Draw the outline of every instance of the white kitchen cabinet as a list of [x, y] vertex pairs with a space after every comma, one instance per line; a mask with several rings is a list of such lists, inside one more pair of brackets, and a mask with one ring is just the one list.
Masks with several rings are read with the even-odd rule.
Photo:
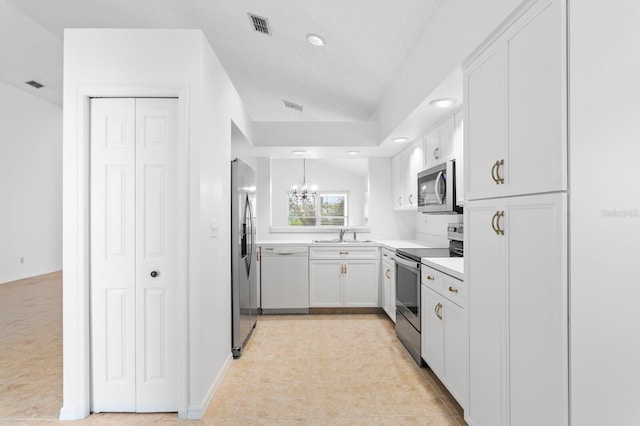
[[343, 298], [342, 294], [343, 282], [343, 262], [340, 260], [309, 260], [309, 279], [310, 301], [310, 307], [339, 307], [343, 306]]
[[395, 323], [396, 317], [395, 290], [395, 252], [384, 248], [382, 250], [381, 274], [382, 290], [382, 305], [383, 309], [391, 320]]
[[466, 131], [465, 131], [464, 153], [466, 166], [465, 195], [467, 200], [567, 190], [567, 165], [566, 85], [566, 3], [559, 0], [526, 1], [517, 14], [463, 64]]
[[425, 137], [425, 148], [424, 157], [425, 161], [424, 168], [430, 168], [449, 160], [455, 159], [457, 151], [457, 142], [456, 138], [454, 114], [452, 114]]
[[[459, 298], [465, 287], [462, 281], [423, 265], [422, 269], [421, 306], [421, 351], [422, 357], [462, 407], [466, 407], [467, 359], [467, 325], [463, 298]], [[455, 301], [463, 304], [453, 303]]]
[[310, 247], [309, 275], [310, 307], [379, 307], [379, 247], [346, 246], [338, 247]]
[[468, 292], [469, 356], [469, 394], [467, 415], [470, 423], [476, 425], [568, 425], [568, 369], [567, 230], [567, 195], [563, 193], [548, 194], [466, 202], [465, 210], [465, 269]]
[[424, 162], [423, 144], [422, 140], [418, 140], [409, 147], [392, 158], [392, 184], [393, 206], [395, 210], [417, 209], [417, 174], [423, 170]]

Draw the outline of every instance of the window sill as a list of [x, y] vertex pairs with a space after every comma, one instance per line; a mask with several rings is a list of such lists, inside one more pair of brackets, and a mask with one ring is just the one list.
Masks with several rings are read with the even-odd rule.
[[344, 229], [348, 229], [347, 233], [353, 232], [360, 233], [366, 233], [370, 232], [370, 228], [365, 226], [355, 227], [348, 226], [344, 227], [318, 227], [312, 226], [307, 227], [301, 226], [299, 227], [270, 227], [270, 233], [337, 233]]

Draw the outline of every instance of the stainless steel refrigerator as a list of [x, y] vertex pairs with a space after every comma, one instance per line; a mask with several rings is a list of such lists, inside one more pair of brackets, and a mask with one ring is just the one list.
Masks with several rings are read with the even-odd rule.
[[232, 317], [232, 352], [234, 357], [240, 357], [251, 333], [256, 324], [258, 303], [257, 298], [257, 264], [255, 238], [256, 234], [255, 223], [256, 173], [252, 168], [238, 159], [231, 161], [232, 174], [231, 179], [231, 227], [232, 231], [231, 235]]

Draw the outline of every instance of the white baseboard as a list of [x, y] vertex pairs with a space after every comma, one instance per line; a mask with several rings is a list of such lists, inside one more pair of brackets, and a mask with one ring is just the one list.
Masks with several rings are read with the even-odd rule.
[[233, 358], [230, 352], [223, 366], [200, 403], [196, 405], [190, 405], [187, 409], [186, 416], [184, 417], [180, 416], [180, 418], [191, 420], [197, 420], [202, 419], [217, 390], [222, 382], [233, 361]]
[[88, 417], [89, 413], [82, 413], [75, 407], [71, 407], [63, 406], [60, 410], [59, 420], [79, 420], [84, 419]]

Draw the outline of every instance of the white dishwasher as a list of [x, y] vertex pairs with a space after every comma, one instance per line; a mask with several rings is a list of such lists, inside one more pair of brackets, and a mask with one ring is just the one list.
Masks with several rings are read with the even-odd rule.
[[297, 246], [263, 247], [261, 249], [261, 306], [263, 314], [276, 314], [309, 313], [309, 285], [308, 262], [308, 247]]

